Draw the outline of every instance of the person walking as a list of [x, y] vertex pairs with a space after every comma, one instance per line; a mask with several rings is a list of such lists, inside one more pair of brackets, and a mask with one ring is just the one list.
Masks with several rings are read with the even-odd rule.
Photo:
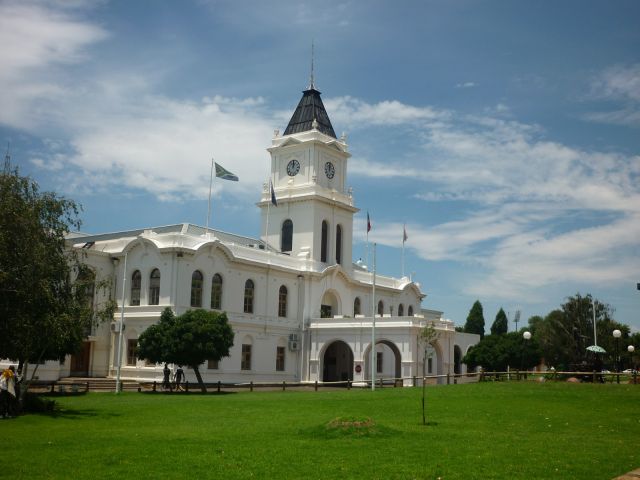
[[181, 383], [184, 381], [184, 372], [182, 368], [182, 365], [179, 365], [177, 371], [176, 369], [175, 377], [175, 381], [176, 391], [182, 391]]
[[171, 371], [168, 367], [167, 363], [164, 364], [163, 373], [163, 379], [162, 386], [163, 390], [167, 390], [172, 391], [172, 387], [170, 379], [171, 375]]
[[15, 384], [16, 378], [14, 365], [9, 367], [10, 368], [4, 370], [0, 376], [0, 415], [3, 418], [10, 418], [15, 415], [15, 408], [14, 406], [16, 398]]

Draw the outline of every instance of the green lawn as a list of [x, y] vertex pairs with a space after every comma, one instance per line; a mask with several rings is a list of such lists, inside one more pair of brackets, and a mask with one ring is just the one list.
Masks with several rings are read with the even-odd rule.
[[[248, 392], [221, 395], [101, 394], [59, 398], [60, 412], [56, 415], [30, 415], [0, 422], [0, 438], [4, 460], [0, 478], [14, 479], [189, 478], [304, 478], [547, 479], [610, 479], [640, 466], [640, 385], [505, 382], [433, 387], [427, 388], [428, 426], [422, 426], [419, 388], [388, 388], [372, 392], [368, 390], [301, 392]], [[369, 434], [359, 435], [324, 428], [335, 417], [370, 417], [376, 424]]]

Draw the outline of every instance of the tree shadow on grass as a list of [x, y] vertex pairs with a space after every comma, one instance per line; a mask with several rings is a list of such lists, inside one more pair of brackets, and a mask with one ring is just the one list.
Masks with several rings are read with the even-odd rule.
[[56, 408], [55, 410], [46, 412], [33, 412], [28, 415], [37, 415], [56, 419], [77, 420], [85, 418], [103, 417], [110, 418], [120, 417], [122, 414], [109, 412], [110, 413], [101, 412], [94, 409], [67, 409], [69, 408], [60, 409]]

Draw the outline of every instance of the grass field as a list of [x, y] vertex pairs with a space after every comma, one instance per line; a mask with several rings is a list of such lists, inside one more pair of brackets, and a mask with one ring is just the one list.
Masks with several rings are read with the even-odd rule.
[[[54, 415], [30, 415], [0, 422], [0, 438], [3, 458], [0, 479], [96, 479], [243, 478], [512, 479], [610, 479], [640, 466], [640, 385], [505, 382], [431, 387], [427, 389], [427, 426], [423, 426], [420, 407], [421, 389], [391, 388], [375, 391], [261, 392], [214, 395], [98, 394], [59, 398], [60, 411]], [[336, 417], [371, 418], [376, 425], [360, 429], [329, 429], [325, 426]]]

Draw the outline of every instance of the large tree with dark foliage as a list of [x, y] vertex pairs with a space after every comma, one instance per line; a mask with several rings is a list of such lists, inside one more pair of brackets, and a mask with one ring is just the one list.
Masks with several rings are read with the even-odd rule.
[[[80, 262], [76, 251], [66, 248], [65, 234], [80, 227], [79, 208], [75, 202], [50, 192], [41, 192], [36, 182], [27, 177], [23, 177], [7, 161], [0, 176], [0, 358], [8, 358], [17, 361], [26, 384], [21, 390], [20, 403], [24, 403], [24, 394], [40, 363], [46, 360], [58, 360], [78, 350], [91, 324], [96, 318], [92, 302], [87, 301], [88, 292], [94, 293], [94, 278]], [[30, 377], [28, 369], [31, 363], [36, 365]], [[113, 310], [101, 313], [107, 318]]]
[[618, 329], [622, 331], [622, 338], [618, 341], [619, 352], [623, 360], [627, 354], [626, 347], [629, 342], [629, 326], [616, 322], [613, 318], [613, 308], [609, 305], [594, 299], [589, 295], [583, 296], [579, 294], [569, 297], [559, 309], [554, 310], [544, 317], [532, 317], [529, 321], [532, 334], [540, 344], [542, 354], [546, 364], [564, 370], [568, 370], [588, 368], [593, 362], [593, 355], [587, 352], [587, 347], [594, 344], [593, 323], [595, 306], [595, 313], [597, 344], [605, 349], [607, 353], [598, 360], [614, 366], [615, 340], [612, 335], [613, 330]]
[[469, 367], [474, 368], [481, 365], [486, 371], [506, 371], [508, 366], [511, 369], [526, 369], [531, 368], [539, 364], [540, 358], [539, 345], [533, 337], [529, 340], [524, 340], [523, 335], [523, 331], [507, 333], [502, 335], [489, 335], [485, 337], [476, 345], [472, 347], [465, 356], [463, 360]]
[[493, 323], [491, 327], [491, 335], [500, 335], [508, 333], [508, 321], [507, 316], [503, 309], [504, 308], [500, 308]]
[[139, 336], [137, 352], [138, 358], [145, 359], [155, 363], [165, 362], [188, 366], [193, 369], [202, 392], [206, 392], [206, 387], [202, 379], [199, 367], [207, 360], [213, 360], [218, 361], [225, 357], [229, 356], [229, 350], [233, 345], [234, 333], [228, 322], [226, 314], [200, 309], [190, 310], [177, 317], [169, 307], [162, 312], [160, 322], [149, 327]]
[[476, 300], [473, 305], [468, 315], [464, 328], [464, 332], [469, 333], [479, 334], [482, 340], [483, 336], [484, 338], [485, 320], [483, 314], [483, 309], [482, 305], [479, 300]]

